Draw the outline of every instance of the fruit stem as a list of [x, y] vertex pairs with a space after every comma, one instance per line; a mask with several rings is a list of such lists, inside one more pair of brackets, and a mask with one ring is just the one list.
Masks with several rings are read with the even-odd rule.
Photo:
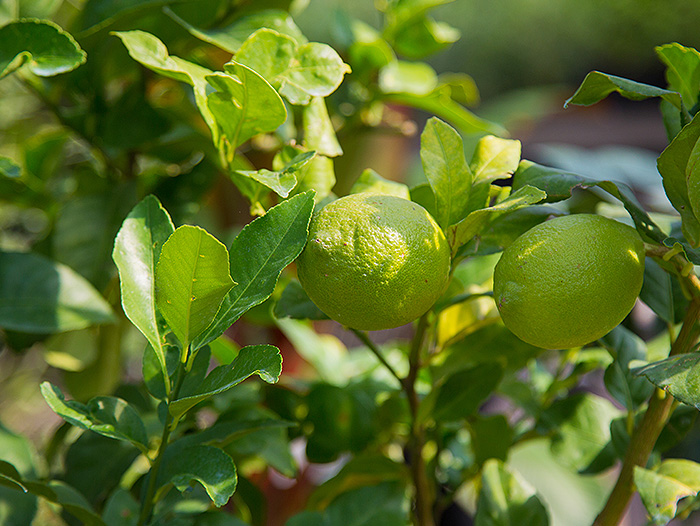
[[[594, 526], [617, 526], [622, 518], [634, 492], [634, 486], [633, 475], [635, 466], [645, 467], [658, 438], [665, 426], [672, 412], [675, 399], [659, 389], [655, 389], [652, 395], [642, 421], [632, 434], [628, 448], [616, 483], [603, 509], [594, 522]], [[677, 339], [672, 344], [669, 356], [687, 353], [693, 348], [698, 336], [695, 325], [700, 315], [700, 297], [695, 297], [691, 303], [684, 319], [683, 324]]]
[[172, 431], [177, 424], [173, 425], [173, 418], [169, 411], [169, 407], [172, 402], [178, 398], [179, 392], [185, 377], [185, 367], [186, 363], [181, 361], [178, 366], [175, 384], [168, 397], [167, 402], [168, 409], [158, 450], [155, 458], [152, 464], [148, 477], [148, 485], [146, 491], [146, 495], [142, 503], [141, 511], [139, 517], [138, 526], [143, 526], [148, 523], [151, 517], [154, 505], [154, 499], [157, 488], [157, 477], [168, 442]]
[[427, 475], [423, 451], [425, 444], [425, 431], [423, 425], [418, 418], [418, 410], [420, 402], [415, 386], [421, 364], [421, 355], [426, 339], [426, 332], [429, 325], [427, 312], [419, 320], [411, 345], [409, 356], [409, 372], [407, 377], [401, 382], [408, 399], [412, 420], [410, 441], [408, 445], [410, 467], [414, 485], [414, 507], [413, 511], [416, 526], [434, 526], [433, 508], [434, 498]]
[[404, 385], [404, 380], [388, 362], [379, 349], [371, 340], [365, 332], [355, 329], [350, 328], [351, 331], [370, 349], [380, 362], [391, 374], [399, 383], [403, 387]]

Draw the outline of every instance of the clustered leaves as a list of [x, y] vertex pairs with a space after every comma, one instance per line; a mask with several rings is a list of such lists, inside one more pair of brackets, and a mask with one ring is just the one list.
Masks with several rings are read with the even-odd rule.
[[[39, 509], [59, 510], [66, 521], [104, 526], [265, 524], [267, 504], [257, 481], [273, 469], [287, 477], [305, 477], [289, 444], [304, 444], [305, 462], [333, 464], [335, 474], [315, 486], [304, 509], [289, 518], [286, 525], [434, 525], [449, 507], [464, 507], [478, 526], [516, 524], [547, 525], [553, 510], [518, 456], [532, 446], [539, 461], [557, 463], [562, 484], [581, 484], [621, 462], [656, 525], [688, 515], [698, 507], [699, 466], [690, 460], [661, 457], [692, 427], [698, 407], [696, 346], [700, 288], [692, 266], [700, 264], [700, 119], [700, 53], [675, 43], [656, 48], [666, 70], [667, 87], [656, 87], [592, 71], [566, 104], [592, 105], [614, 92], [633, 100], [658, 97], [670, 144], [657, 160], [664, 189], [677, 214], [649, 213], [627, 184], [583, 176], [521, 159], [521, 145], [501, 127], [470, 112], [479, 94], [467, 74], [438, 74], [424, 59], [454, 42], [460, 34], [431, 11], [450, 0], [377, 2], [384, 19], [380, 28], [338, 15], [339, 48], [308, 40], [292, 19], [297, 2], [89, 1], [79, 10], [55, 0], [34, 8], [36, 19], [12, 17], [0, 22], [0, 80], [34, 105], [34, 116], [51, 113], [53, 123], [26, 130], [18, 118], [3, 127], [22, 139], [0, 161], [0, 207], [16, 215], [22, 235], [0, 239], [0, 325], [6, 346], [22, 352], [36, 343], [53, 372], [39, 387], [45, 402], [66, 423], [55, 430], [40, 462], [27, 439], [0, 425], [0, 498], [11, 522], [30, 524]], [[300, 287], [290, 266], [303, 250], [314, 209], [344, 193], [373, 192], [414, 200], [431, 212], [449, 240], [452, 258], [451, 282], [445, 294], [416, 325], [412, 341], [398, 338], [379, 345], [359, 331], [361, 346], [351, 349], [333, 334], [317, 331], [311, 320], [328, 320]], [[646, 342], [625, 324], [586, 348], [547, 352], [519, 340], [502, 325], [492, 298], [492, 275], [499, 253], [525, 231], [552, 216], [592, 207], [604, 200], [631, 221], [650, 248], [641, 298], [667, 329]], [[413, 124], [395, 110], [398, 106], [431, 113], [421, 134], [419, 157], [425, 182], [409, 188], [368, 168], [354, 175], [336, 163], [359, 133], [378, 128], [405, 135]], [[579, 389], [584, 375], [601, 371], [607, 396]], [[142, 382], [122, 374], [122, 361], [141, 362]], [[232, 221], [234, 202], [241, 197], [253, 220]], [[639, 466], [623, 461], [643, 446], [649, 450]], [[654, 407], [666, 407], [664, 419], [644, 425]], [[583, 511], [593, 520], [603, 500]], [[639, 435], [652, 426], [661, 436]], [[591, 200], [575, 203], [583, 191]]]

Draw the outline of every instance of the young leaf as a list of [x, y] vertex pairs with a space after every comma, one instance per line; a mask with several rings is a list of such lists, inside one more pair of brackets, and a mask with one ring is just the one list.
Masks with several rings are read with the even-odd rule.
[[655, 50], [657, 55], [666, 66], [666, 70], [665, 74], [670, 89], [679, 92], [686, 107], [691, 108], [696, 104], [698, 100], [700, 81], [700, 53], [695, 49], [683, 46], [677, 43], [672, 43], [656, 47]]
[[394, 60], [379, 70], [379, 89], [386, 94], [404, 94], [416, 96], [425, 96], [431, 94], [438, 84], [438, 78], [434, 69], [426, 63]]
[[272, 293], [282, 270], [300, 254], [306, 242], [309, 224], [314, 205], [313, 192], [306, 192], [281, 203], [269, 210], [265, 215], [254, 220], [246, 226], [232, 243], [230, 251], [231, 274], [239, 285], [232, 289], [224, 299], [214, 322], [195, 340], [195, 347], [200, 347], [217, 338], [243, 314], [251, 308], [267, 299]]
[[173, 484], [179, 491], [183, 492], [189, 488], [192, 480], [199, 482], [205, 489], [215, 506], [220, 507], [227, 503], [234, 492], [237, 484], [237, 475], [234, 463], [230, 456], [219, 448], [205, 445], [196, 445], [185, 448], [174, 448], [167, 450], [163, 464], [163, 469], [158, 475], [158, 488], [168, 484]]
[[475, 181], [489, 181], [500, 178], [503, 178], [515, 172], [519, 164], [521, 153], [521, 144], [519, 140], [503, 139], [492, 135], [488, 135], [480, 139], [477, 144], [476, 149], [473, 155], [470, 167]]
[[698, 114], [680, 132], [658, 158], [657, 167], [663, 179], [663, 185], [667, 195], [672, 204], [681, 216], [683, 234], [691, 245], [696, 248], [700, 245], [700, 205], [698, 201], [700, 197], [700, 166], [698, 162], [700, 158], [700, 114]]
[[509, 526], [517, 524], [532, 526], [547, 526], [549, 522], [547, 511], [535, 492], [518, 474], [496, 459], [490, 459], [483, 465], [481, 479], [481, 490], [479, 494], [474, 526]]
[[634, 470], [634, 483], [647, 510], [654, 524], [666, 524], [674, 518], [676, 514], [678, 500], [696, 494], [696, 491], [675, 479], [635, 465]]
[[457, 254], [458, 249], [484, 229], [485, 225], [506, 213], [511, 212], [526, 207], [544, 200], [548, 196], [545, 192], [532, 186], [526, 185], [513, 192], [510, 196], [494, 206], [473, 211], [465, 218], [448, 228], [446, 234], [451, 247], [453, 256]]
[[[158, 315], [156, 310], [155, 287], [155, 271], [162, 247], [174, 230], [170, 217], [155, 196], [147, 196], [131, 211], [124, 221], [115, 240], [112, 257], [119, 271], [120, 279], [122, 306], [127, 317], [145, 336], [156, 355], [161, 371], [166, 372], [162, 335], [158, 327]], [[167, 383], [167, 374], [162, 374]]]
[[156, 302], [159, 310], [185, 349], [211, 322], [218, 310], [222, 300], [235, 284], [229, 273], [228, 253], [223, 244], [199, 227], [185, 225], [178, 228], [164, 244], [156, 267], [155, 282]]
[[278, 349], [271, 345], [253, 345], [242, 348], [237, 356], [231, 364], [220, 366], [211, 371], [200, 386], [196, 393], [179, 399], [170, 404], [169, 411], [176, 420], [196, 404], [214, 395], [227, 391], [250, 376], [256, 374], [269, 383], [275, 383], [281, 373], [282, 359]]
[[622, 183], [611, 181], [599, 181], [591, 179], [572, 173], [540, 165], [523, 159], [519, 165], [513, 177], [513, 192], [529, 184], [546, 192], [547, 196], [546, 202], [555, 202], [570, 197], [574, 188], [585, 188], [598, 187], [610, 194], [621, 202], [632, 218], [638, 231], [658, 242], [663, 243], [667, 236], [650, 218], [629, 187]]
[[342, 148], [338, 142], [333, 125], [330, 119], [324, 98], [316, 96], [312, 98], [308, 105], [303, 109], [303, 116], [304, 140], [307, 148], [327, 157], [335, 157], [343, 154]]
[[454, 128], [434, 117], [429, 119], [421, 136], [421, 145], [420, 154], [424, 171], [435, 196], [438, 215], [437, 220], [441, 227], [445, 229], [463, 219], [467, 211], [467, 204], [473, 177], [472, 173], [466, 162], [463, 143], [461, 138]]
[[41, 392], [44, 398], [53, 411], [68, 422], [83, 429], [90, 430], [107, 437], [129, 442], [145, 453], [148, 451], [148, 441], [145, 427], [137, 412], [125, 401], [115, 397], [97, 397], [90, 400], [87, 405], [71, 400], [66, 400], [60, 389], [48, 382], [43, 382], [41, 386]]
[[370, 192], [399, 197], [404, 199], [411, 200], [410, 191], [406, 185], [391, 180], [385, 179], [372, 169], [368, 168], [363, 171], [351, 188], [350, 193]]
[[0, 327], [9, 330], [43, 334], [82, 329], [95, 324], [113, 323], [115, 319], [110, 306], [91, 284], [68, 267], [35, 254], [26, 253], [0, 252]]
[[680, 401], [700, 410], [700, 391], [696, 388], [700, 383], [700, 353], [695, 352], [668, 358], [645, 366], [635, 370], [636, 374], [643, 375], [659, 388], [664, 390]]
[[272, 171], [265, 169], [261, 169], [256, 171], [248, 170], [237, 170], [236, 173], [249, 178], [253, 179], [271, 189], [281, 197], [286, 198], [297, 184], [297, 179], [296, 174], [300, 170], [315, 157], [315, 151], [301, 153], [289, 161], [282, 170]]
[[11, 22], [0, 29], [0, 78], [4, 77], [26, 64], [35, 75], [46, 77], [52, 76], [74, 70], [86, 61], [86, 54], [71, 35], [49, 20], [22, 19]]
[[570, 104], [589, 106], [596, 103], [607, 97], [610, 93], [615, 92], [631, 100], [642, 100], [652, 97], [659, 97], [670, 103], [679, 110], [683, 111], [685, 107], [678, 92], [667, 90], [596, 71], [591, 71], [586, 77], [575, 93], [565, 103], [564, 108]]
[[313, 96], [325, 97], [335, 91], [342, 81], [343, 77], [349, 70], [335, 50], [327, 45], [319, 43], [304, 43], [300, 45], [292, 38], [270, 29], [262, 28], [251, 35], [241, 46], [235, 56], [236, 63], [244, 64], [256, 71], [275, 87], [291, 103], [297, 105], [307, 105]]
[[206, 76], [206, 81], [216, 90], [207, 96], [207, 105], [217, 124], [228, 141], [228, 145], [231, 153], [236, 147], [259, 133], [272, 132], [285, 122], [287, 114], [283, 101], [278, 94], [263, 77], [247, 66], [231, 61], [224, 66], [224, 73], [218, 72]]

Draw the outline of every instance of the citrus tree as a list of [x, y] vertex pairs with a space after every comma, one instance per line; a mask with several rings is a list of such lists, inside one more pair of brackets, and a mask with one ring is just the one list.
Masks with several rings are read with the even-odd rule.
[[[627, 185], [596, 180], [521, 159], [521, 145], [502, 128], [467, 109], [479, 99], [472, 80], [464, 74], [438, 75], [423, 59], [455, 41], [455, 29], [433, 18], [431, 9], [447, 2], [383, 2], [382, 28], [340, 16], [338, 26], [344, 48], [309, 41], [293, 20], [303, 1], [140, 1], [8, 2], [0, 13], [0, 80], [3, 141], [0, 160], [0, 208], [6, 227], [0, 240], [0, 321], [6, 352], [40, 353], [44, 369], [41, 396], [64, 423], [51, 429], [40, 450], [26, 438], [0, 425], [0, 521], [5, 524], [184, 525], [367, 525], [447, 525], [455, 512], [470, 515], [476, 525], [574, 523], [564, 508], [576, 498], [575, 520], [618, 525], [635, 490], [656, 525], [689, 515], [699, 506], [700, 466], [673, 449], [693, 426], [696, 415], [700, 288], [694, 265], [700, 264], [700, 117], [700, 53], [675, 43], [655, 50], [667, 69], [667, 87], [660, 88], [597, 72], [589, 74], [567, 104], [590, 105], [615, 92], [633, 100], [657, 97], [670, 142], [657, 164], [674, 215], [647, 211]], [[411, 187], [368, 169], [355, 174], [341, 163], [364, 133], [411, 134], [407, 108], [429, 113], [418, 146], [424, 182]], [[659, 329], [644, 341], [628, 317], [639, 297], [653, 313]], [[265, 490], [280, 473], [304, 489], [306, 498], [296, 506]], [[525, 472], [529, 457], [565, 486], [565, 504]], [[604, 391], [585, 388], [596, 372], [602, 373]], [[314, 478], [315, 466], [332, 467], [322, 479]], [[599, 473], [618, 476], [612, 489]]]

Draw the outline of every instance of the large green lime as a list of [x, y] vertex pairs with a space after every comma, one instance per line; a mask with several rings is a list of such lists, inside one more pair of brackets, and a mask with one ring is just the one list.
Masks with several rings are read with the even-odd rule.
[[494, 280], [494, 298], [504, 323], [519, 338], [536, 346], [555, 349], [581, 346], [602, 337], [620, 323], [632, 309], [642, 286], [644, 270], [644, 247], [641, 238], [633, 228], [608, 218], [589, 214], [579, 214], [556, 218], [536, 226], [522, 235], [504, 251], [495, 269]]
[[307, 245], [297, 261], [298, 278], [312, 301], [329, 317], [349, 327], [362, 330], [379, 330], [401, 326], [414, 320], [426, 312], [440, 296], [446, 287], [450, 268], [450, 249], [442, 231], [426, 210], [417, 204], [397, 197], [363, 193], [343, 197], [322, 208], [312, 219]]

